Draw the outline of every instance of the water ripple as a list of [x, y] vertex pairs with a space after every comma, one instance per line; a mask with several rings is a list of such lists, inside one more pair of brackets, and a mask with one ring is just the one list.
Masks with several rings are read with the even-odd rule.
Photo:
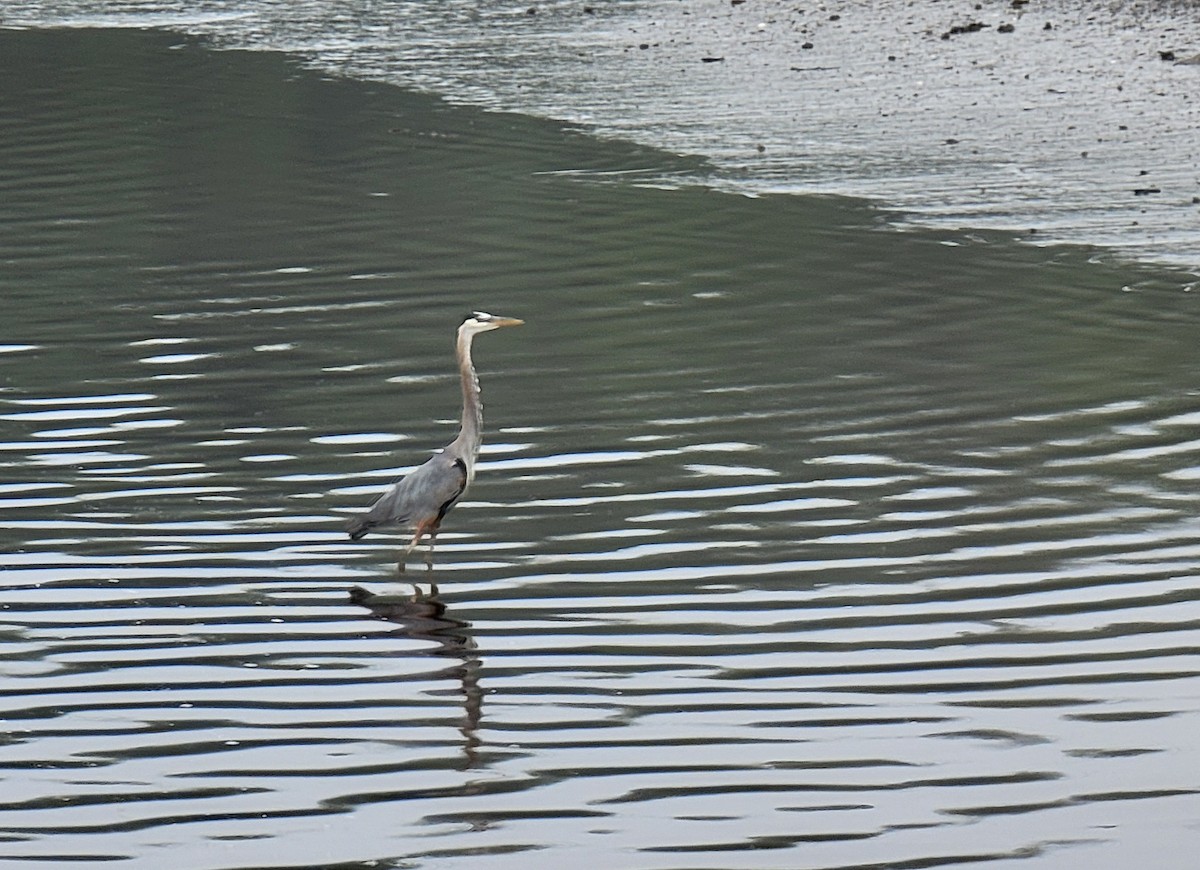
[[[656, 189], [624, 181], [672, 158], [518, 118], [471, 113], [390, 89], [310, 75], [278, 57], [209, 53], [168, 33], [0, 33], [10, 81], [0, 101], [29, 100], [2, 114], [16, 169], [0, 175], [0, 221], [17, 236], [6, 284], [12, 344], [0, 346], [0, 498], [7, 544], [1, 550], [0, 859], [12, 863], [218, 868], [382, 866], [559, 867], [576, 860], [646, 870], [900, 866], [998, 862], [1168, 862], [1192, 840], [1200, 614], [1193, 301], [1077, 254], [1040, 255], [995, 244], [951, 247], [935, 236], [879, 232], [873, 215], [853, 204]], [[454, 322], [483, 300], [528, 320], [523, 335], [478, 344], [489, 437], [473, 489], [447, 518], [432, 570], [394, 575], [400, 533], [346, 541], [342, 520], [455, 434]], [[580, 183], [591, 166], [618, 176], [601, 185]]]

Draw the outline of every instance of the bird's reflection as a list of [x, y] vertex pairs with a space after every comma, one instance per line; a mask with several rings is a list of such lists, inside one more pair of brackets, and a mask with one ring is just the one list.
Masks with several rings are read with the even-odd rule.
[[412, 595], [388, 594], [375, 594], [357, 585], [348, 591], [351, 602], [366, 608], [379, 617], [400, 626], [399, 633], [408, 638], [434, 644], [423, 654], [453, 660], [453, 664], [437, 675], [457, 680], [463, 701], [463, 715], [459, 728], [463, 738], [464, 769], [478, 768], [479, 727], [482, 715], [482, 691], [479, 685], [481, 663], [469, 623], [449, 615], [445, 604], [440, 598], [435, 584], [427, 594], [415, 588]]

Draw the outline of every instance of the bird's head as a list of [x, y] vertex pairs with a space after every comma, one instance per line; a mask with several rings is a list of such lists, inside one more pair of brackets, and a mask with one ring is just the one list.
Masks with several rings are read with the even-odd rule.
[[503, 327], [523, 325], [524, 321], [519, 319], [494, 315], [484, 312], [476, 311], [464, 321], [459, 330], [474, 334], [488, 331]]

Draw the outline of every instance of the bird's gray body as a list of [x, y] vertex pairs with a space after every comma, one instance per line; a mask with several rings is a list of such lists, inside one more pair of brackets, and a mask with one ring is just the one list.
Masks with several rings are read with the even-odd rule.
[[458, 435], [447, 447], [390, 487], [367, 512], [347, 522], [347, 530], [352, 540], [357, 540], [377, 526], [396, 525], [413, 530], [413, 537], [398, 561], [399, 570], [404, 571], [405, 558], [428, 533], [430, 549], [429, 564], [432, 568], [432, 550], [441, 521], [463, 494], [474, 478], [475, 466], [482, 440], [482, 406], [478, 381], [471, 358], [471, 347], [475, 335], [501, 327], [519, 325], [523, 321], [476, 312], [457, 329], [456, 356], [459, 368], [463, 399], [462, 422]]
[[408, 475], [392, 485], [363, 516], [352, 519], [347, 528], [351, 538], [356, 541], [373, 528], [382, 525], [416, 526], [424, 522], [435, 530], [440, 521], [465, 491], [470, 481], [470, 476], [463, 458], [451, 454], [452, 445], [428, 460]]

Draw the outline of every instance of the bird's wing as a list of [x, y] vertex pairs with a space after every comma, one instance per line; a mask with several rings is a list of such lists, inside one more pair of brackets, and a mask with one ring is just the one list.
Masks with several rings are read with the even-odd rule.
[[432, 457], [407, 476], [390, 487], [369, 510], [364, 519], [371, 526], [394, 523], [400, 524], [415, 523], [441, 518], [465, 490], [467, 481], [466, 469], [462, 460], [449, 456], [444, 452]]
[[465, 490], [468, 482], [466, 468], [462, 460], [445, 451], [433, 457], [417, 471], [423, 473], [420, 480], [414, 482], [413, 493], [419, 493], [421, 519], [429, 518], [439, 522], [445, 514], [459, 498]]

